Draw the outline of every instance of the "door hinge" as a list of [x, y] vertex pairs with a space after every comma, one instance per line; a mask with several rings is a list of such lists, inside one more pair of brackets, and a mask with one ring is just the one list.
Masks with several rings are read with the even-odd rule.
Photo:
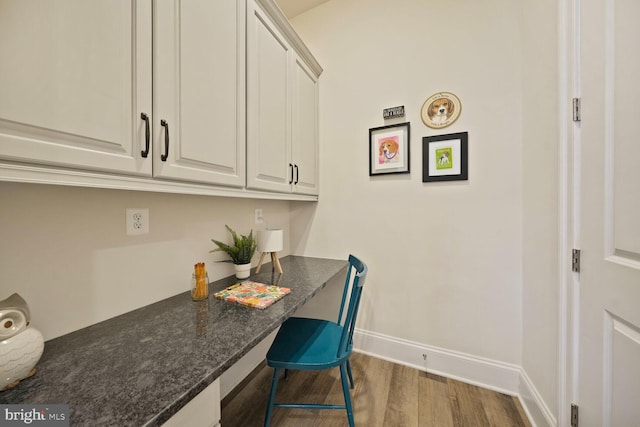
[[580, 272], [580, 250], [578, 249], [573, 249], [572, 252], [572, 271], [575, 272]]
[[574, 123], [575, 122], [580, 122], [581, 120], [581, 98], [573, 98], [573, 114], [572, 114]]
[[578, 427], [579, 420], [578, 415], [578, 405], [572, 403], [571, 408], [571, 424], [570, 422], [571, 427]]

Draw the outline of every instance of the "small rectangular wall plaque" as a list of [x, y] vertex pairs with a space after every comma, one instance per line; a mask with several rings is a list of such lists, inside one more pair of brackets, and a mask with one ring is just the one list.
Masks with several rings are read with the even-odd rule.
[[386, 119], [394, 118], [399, 117], [404, 117], [405, 113], [404, 108], [404, 106], [396, 106], [398, 107], [387, 108], [383, 110], [383, 118]]

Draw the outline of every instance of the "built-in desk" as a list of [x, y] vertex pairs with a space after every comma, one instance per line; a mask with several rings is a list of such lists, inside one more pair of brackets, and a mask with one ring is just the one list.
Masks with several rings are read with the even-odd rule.
[[[167, 421], [284, 321], [336, 276], [345, 274], [348, 262], [340, 260], [288, 256], [281, 260], [284, 273], [279, 279], [278, 285], [291, 288], [291, 293], [265, 310], [244, 307], [209, 297], [207, 301], [194, 303], [187, 292], [46, 342], [43, 356], [37, 366], [37, 375], [23, 381], [13, 389], [0, 393], [0, 404], [66, 404], [70, 405], [71, 425], [159, 426]], [[270, 283], [278, 279], [271, 273], [271, 265], [265, 265], [259, 275], [253, 274], [251, 280]], [[216, 292], [236, 282], [233, 276], [211, 284], [210, 293]]]

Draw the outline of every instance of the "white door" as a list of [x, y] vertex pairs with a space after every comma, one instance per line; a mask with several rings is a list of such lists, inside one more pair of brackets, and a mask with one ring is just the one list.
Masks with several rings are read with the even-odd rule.
[[579, 285], [578, 377], [576, 402], [579, 406], [580, 427], [616, 426], [625, 427], [640, 425], [640, 80], [640, 2], [636, 0], [580, 0], [580, 59], [582, 114], [578, 132], [579, 159], [579, 239], [582, 258]]
[[234, 0], [193, 0], [187, 1], [157, 0], [155, 4], [154, 25], [154, 122], [155, 150], [153, 175], [157, 177], [239, 186], [245, 185], [245, 36], [245, 3]]
[[147, 1], [114, 0], [110, 1], [86, 0], [51, 1], [47, 0], [0, 0], [0, 159], [144, 175], [151, 175], [152, 167], [151, 153], [146, 157], [145, 123], [142, 114], [151, 119], [151, 4]]

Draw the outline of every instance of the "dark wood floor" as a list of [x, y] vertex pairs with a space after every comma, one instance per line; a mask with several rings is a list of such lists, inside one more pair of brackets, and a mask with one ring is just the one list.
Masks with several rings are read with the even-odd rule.
[[[413, 427], [451, 427], [495, 426], [500, 427], [531, 427], [517, 398], [435, 375], [358, 353], [352, 353], [351, 362], [356, 389], [351, 390], [356, 426], [361, 427]], [[243, 427], [262, 426], [271, 379], [272, 369], [265, 366], [222, 401], [222, 427]], [[318, 403], [343, 403], [339, 371], [335, 368], [327, 371], [291, 371], [287, 379], [279, 382], [276, 401], [298, 401], [301, 396], [307, 401]], [[272, 427], [343, 426], [348, 425], [345, 410], [306, 410], [275, 408], [271, 422]]]

